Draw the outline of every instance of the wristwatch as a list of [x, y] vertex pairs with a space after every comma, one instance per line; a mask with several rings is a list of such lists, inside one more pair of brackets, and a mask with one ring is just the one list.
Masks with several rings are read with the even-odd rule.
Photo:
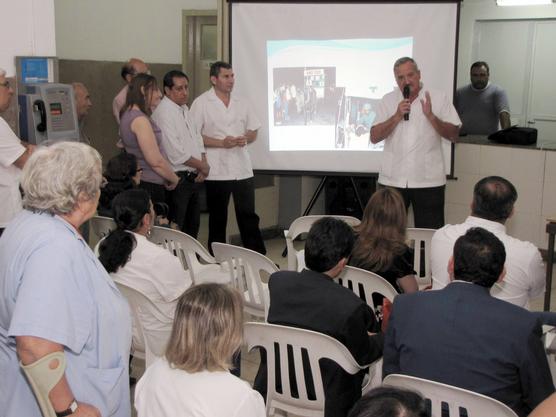
[[55, 412], [56, 416], [59, 417], [64, 417], [68, 416], [72, 414], [77, 410], [78, 406], [78, 405], [74, 398], [67, 409], [62, 411], [57, 412], [56, 410]]

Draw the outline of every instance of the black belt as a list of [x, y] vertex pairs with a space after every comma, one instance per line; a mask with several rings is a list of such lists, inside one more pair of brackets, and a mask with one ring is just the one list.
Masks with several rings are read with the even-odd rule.
[[195, 178], [196, 180], [198, 174], [196, 172], [188, 171], [179, 171], [175, 173], [182, 179], [192, 183], [195, 182]]

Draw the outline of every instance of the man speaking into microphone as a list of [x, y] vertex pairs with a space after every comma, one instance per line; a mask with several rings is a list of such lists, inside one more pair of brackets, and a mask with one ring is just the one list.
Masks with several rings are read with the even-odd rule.
[[384, 151], [378, 181], [380, 185], [397, 189], [403, 196], [406, 208], [413, 207], [415, 227], [436, 229], [444, 226], [445, 164], [442, 149], [442, 137], [455, 142], [458, 136], [461, 121], [452, 103], [445, 93], [433, 90], [427, 91], [423, 89], [420, 72], [416, 62], [412, 58], [404, 57], [396, 61], [393, 69], [398, 88], [383, 97], [377, 107], [375, 120], [370, 132], [370, 139], [373, 144], [384, 140]]

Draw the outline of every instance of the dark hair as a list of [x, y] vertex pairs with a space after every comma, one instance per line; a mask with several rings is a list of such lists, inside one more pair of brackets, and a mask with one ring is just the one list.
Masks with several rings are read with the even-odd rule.
[[325, 217], [315, 222], [312, 226], [307, 236], [305, 247], [305, 263], [308, 268], [316, 272], [325, 272], [331, 269], [343, 258], [348, 258], [352, 250], [354, 242], [354, 235], [353, 230], [348, 224], [343, 221], [333, 217]]
[[477, 61], [473, 63], [470, 68], [470, 72], [473, 68], [481, 67], [484, 66], [486, 68], [487, 72], [488, 75], [489, 73], [489, 65], [484, 61]]
[[132, 64], [128, 61], [122, 66], [121, 71], [121, 77], [125, 80], [127, 81], [126, 77], [129, 75], [134, 76], [136, 72], [135, 73], [135, 69]]
[[482, 179], [475, 185], [474, 190], [472, 213], [474, 216], [493, 221], [502, 222], [506, 221], [511, 214], [518, 195], [516, 190], [512, 183], [502, 177], [496, 176], [490, 176]]
[[183, 71], [177, 70], [171, 70], [164, 75], [163, 82], [163, 87], [171, 89], [174, 85], [174, 78], [185, 78], [189, 83], [189, 78]]
[[135, 184], [132, 178], [137, 174], [138, 164], [135, 155], [124, 152], [122, 152], [109, 160], [104, 173], [107, 182], [101, 190], [98, 208], [99, 215], [103, 216], [112, 217], [112, 202], [116, 195], [126, 190], [135, 188]]
[[347, 417], [424, 417], [428, 416], [425, 400], [423, 399], [421, 395], [415, 392], [399, 388], [385, 386], [372, 389], [359, 399], [349, 413]]
[[222, 68], [227, 69], [232, 69], [232, 65], [228, 63], [223, 61], [217, 61], [213, 63], [212, 63], [210, 67], [210, 77], [218, 77], [219, 73]]
[[484, 229], [478, 227], [469, 229], [465, 234], [457, 239], [454, 246], [454, 279], [470, 282], [484, 287], [491, 288], [498, 279], [503, 270], [506, 257], [506, 253], [503, 243], [492, 233]]
[[151, 75], [143, 73], [140, 73], [135, 76], [129, 84], [125, 103], [120, 112], [121, 116], [126, 110], [130, 109], [133, 105], [137, 105], [143, 113], [150, 116], [152, 111], [147, 105], [146, 96], [154, 91], [157, 87], [157, 82], [155, 77]]
[[128, 231], [136, 231], [140, 226], [144, 215], [150, 212], [150, 197], [147, 191], [138, 188], [124, 191], [116, 196], [113, 201], [112, 207], [117, 228], [109, 233], [101, 242], [99, 248], [99, 260], [108, 272], [115, 272], [127, 263], [136, 244], [135, 237]]

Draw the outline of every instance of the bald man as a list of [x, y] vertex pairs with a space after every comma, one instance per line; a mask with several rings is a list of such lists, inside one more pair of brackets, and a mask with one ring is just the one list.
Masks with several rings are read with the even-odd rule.
[[91, 108], [92, 104], [88, 90], [84, 84], [80, 82], [73, 82], [72, 85], [74, 91], [76, 110], [79, 127], [79, 141], [87, 144], [91, 144], [90, 139], [84, 130], [85, 117], [88, 113], [89, 109]]
[[137, 74], [149, 72], [148, 66], [140, 59], [136, 58], [132, 58], [123, 65], [121, 71], [121, 75], [124, 80], [126, 84], [115, 97], [112, 104], [114, 117], [119, 125], [120, 111], [124, 105], [127, 96], [128, 86], [131, 81]]

